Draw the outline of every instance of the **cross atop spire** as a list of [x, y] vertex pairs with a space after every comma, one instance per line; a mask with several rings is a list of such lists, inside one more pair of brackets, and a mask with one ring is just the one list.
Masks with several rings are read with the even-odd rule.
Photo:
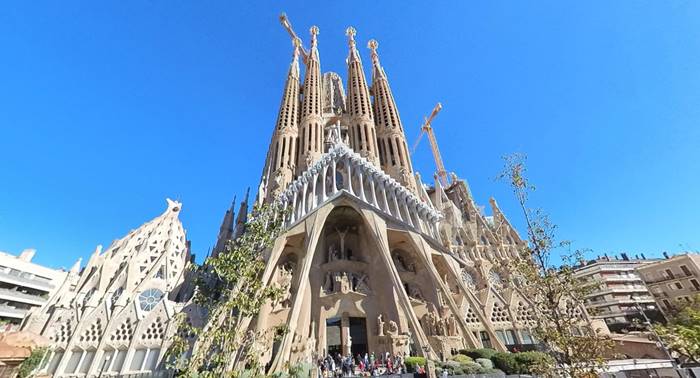
[[349, 44], [351, 47], [355, 47], [355, 42], [354, 38], [356, 34], [356, 31], [354, 27], [350, 26], [346, 29], [346, 36], [348, 36], [349, 40], [348, 39]]
[[372, 39], [368, 41], [367, 47], [371, 50], [371, 54], [373, 58], [378, 56], [376, 51], [379, 45], [378, 41], [374, 40], [376, 39]]
[[356, 33], [355, 27], [349, 26], [346, 30], [346, 36], [348, 36], [348, 42], [350, 49], [349, 54], [348, 61], [360, 61], [359, 54], [358, 50], [357, 52], [355, 37]]
[[302, 49], [301, 45], [301, 41], [298, 37], [293, 40], [294, 49], [293, 52], [293, 59], [291, 65], [290, 64], [289, 76], [292, 76], [298, 79], [299, 77], [299, 60], [298, 58]]
[[377, 52], [379, 44], [375, 39], [371, 39], [367, 45], [371, 52], [371, 57], [373, 69], [372, 72], [373, 80], [381, 77], [386, 77], [381, 66]]
[[319, 53], [317, 48], [318, 40], [317, 42], [317, 37], [319, 33], [319, 28], [315, 25], [310, 28], [311, 40], [310, 55], [311, 59], [318, 61], [320, 60], [319, 57]]
[[320, 31], [318, 27], [315, 25], [310, 28], [311, 40], [311, 46], [313, 47], [317, 45], [317, 35], [318, 35]]

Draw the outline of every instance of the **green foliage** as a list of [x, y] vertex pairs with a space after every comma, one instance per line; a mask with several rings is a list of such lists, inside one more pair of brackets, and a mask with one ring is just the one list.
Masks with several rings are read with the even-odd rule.
[[695, 363], [700, 362], [700, 295], [695, 297], [692, 303], [670, 312], [671, 314], [666, 325], [657, 324], [652, 327], [669, 349], [676, 352], [686, 359]]
[[520, 374], [536, 374], [546, 372], [549, 366], [553, 366], [555, 362], [553, 358], [546, 353], [535, 351], [525, 352], [515, 353], [514, 356], [517, 363]]
[[460, 363], [456, 361], [446, 361], [444, 362], [440, 362], [439, 365], [438, 369], [440, 370], [440, 374], [443, 371], [447, 371], [449, 375], [455, 375], [464, 374], [464, 372], [461, 367]]
[[[263, 333], [248, 331], [251, 319], [257, 314], [263, 304], [280, 298], [284, 288], [266, 285], [262, 278], [266, 263], [262, 253], [271, 248], [281, 229], [281, 222], [284, 217], [279, 206], [256, 206], [245, 225], [245, 232], [236, 240], [228, 243], [225, 251], [207, 260], [203, 266], [195, 267], [197, 274], [197, 289], [194, 301], [209, 314], [208, 323], [202, 328], [193, 327], [185, 322], [186, 316], [179, 317], [179, 329], [168, 351], [169, 367], [176, 369], [179, 376], [204, 378], [215, 377], [254, 377], [259, 375], [261, 368], [258, 360], [264, 345], [278, 334], [278, 329]], [[187, 358], [190, 342], [196, 336], [196, 341], [191, 357]]]
[[311, 373], [313, 368], [313, 365], [306, 363], [300, 363], [290, 367], [289, 370], [289, 378], [304, 378], [311, 377]]
[[498, 352], [491, 357], [491, 360], [496, 367], [501, 370], [507, 374], [520, 374], [520, 372], [517, 360], [515, 358], [514, 354], [506, 352]]
[[[547, 354], [542, 352], [533, 351], [527, 352], [512, 353], [504, 352], [497, 353], [492, 356], [491, 361], [498, 369], [502, 370], [507, 374], [540, 374], [547, 375], [547, 373], [555, 362], [553, 358]], [[481, 362], [481, 358], [476, 361]]]
[[427, 358], [423, 357], [411, 356], [413, 357], [406, 357], [404, 361], [405, 364], [408, 371], [409, 372], [416, 372], [417, 370], [417, 366], [419, 365], [423, 367], [426, 367], [426, 359]]
[[19, 369], [18, 373], [18, 377], [21, 378], [29, 377], [33, 370], [37, 368], [41, 362], [44, 356], [47, 352], [47, 348], [37, 348], [32, 350], [30, 356], [21, 363]]
[[[507, 181], [513, 191], [524, 216], [527, 229], [527, 240], [521, 251], [521, 258], [513, 260], [509, 269], [522, 294], [529, 300], [534, 321], [527, 325], [532, 329], [533, 335], [555, 359], [555, 363], [549, 365], [550, 371], [542, 371], [541, 374], [546, 375], [556, 366], [564, 375], [574, 378], [590, 376], [604, 366], [606, 357], [612, 357], [614, 342], [592, 326], [583, 306], [584, 300], [598, 285], [593, 282], [583, 282], [574, 276], [574, 267], [582, 262], [583, 255], [582, 251], [569, 252], [570, 243], [564, 241], [558, 242], [555, 236], [556, 227], [542, 210], [528, 208], [528, 195], [534, 189], [525, 176], [526, 169], [524, 155], [517, 154], [505, 157], [505, 167], [499, 178]], [[557, 267], [552, 264], [552, 256], [555, 252], [561, 256], [562, 265]], [[510, 366], [509, 357], [499, 357], [499, 361], [506, 366]]]
[[477, 363], [484, 369], [489, 370], [494, 368], [494, 364], [493, 363], [490, 359], [482, 358], [478, 358], [474, 361]]
[[473, 359], [463, 354], [455, 354], [457, 355], [453, 355], [450, 359], [459, 363], [462, 364], [470, 362], [473, 362]]
[[[476, 362], [468, 362], [466, 363], [461, 365], [461, 368], [464, 374], [475, 374], [487, 372], [487, 370], [480, 364]], [[491, 366], [493, 366], [492, 363]]]
[[460, 351], [460, 354], [464, 354], [474, 359], [482, 358], [489, 359], [494, 355], [498, 352], [497, 351], [493, 349], [489, 348], [479, 348], [481, 349], [466, 350]]
[[[452, 356], [449, 361], [437, 363], [439, 372], [446, 371], [450, 374], [454, 375], [463, 374], [476, 374], [492, 372], [494, 366], [490, 359], [479, 358], [475, 361], [470, 357], [461, 353]], [[481, 351], [490, 355], [489, 351], [496, 352], [492, 350]], [[463, 350], [462, 352], [467, 352], [469, 351]]]

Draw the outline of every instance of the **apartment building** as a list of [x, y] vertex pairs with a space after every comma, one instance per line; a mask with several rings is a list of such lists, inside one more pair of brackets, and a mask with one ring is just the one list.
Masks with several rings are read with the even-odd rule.
[[615, 256], [611, 258], [607, 256], [590, 261], [576, 269], [575, 276], [586, 282], [595, 283], [599, 286], [589, 295], [585, 303], [587, 309], [593, 318], [604, 320], [611, 332], [617, 333], [634, 328], [633, 319], [639, 319], [643, 317], [640, 311], [644, 311], [647, 316], [654, 320], [661, 320], [662, 316], [655, 301], [637, 272], [636, 268], [652, 264], [660, 259], [647, 259], [643, 255], [630, 258], [626, 253], [622, 253], [619, 257]]
[[655, 262], [638, 267], [637, 271], [646, 284], [654, 298], [663, 311], [668, 311], [691, 302], [696, 295], [700, 294], [700, 254], [690, 253], [670, 257], [666, 254], [663, 255], [667, 258]]
[[[4, 252], [0, 252], [0, 332], [17, 330], [30, 309], [44, 305], [52, 294], [63, 284], [68, 275], [68, 271], [49, 268], [32, 262], [36, 251], [32, 249], [25, 249], [17, 256]], [[79, 269], [79, 262], [73, 269]]]

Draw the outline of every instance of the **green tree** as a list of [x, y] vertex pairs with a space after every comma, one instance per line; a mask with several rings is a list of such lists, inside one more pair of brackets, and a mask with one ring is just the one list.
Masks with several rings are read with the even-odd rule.
[[30, 375], [39, 365], [47, 352], [48, 348], [43, 347], [32, 349], [30, 356], [26, 359], [20, 364], [18, 373], [17, 377], [22, 378], [29, 377]]
[[[261, 371], [259, 360], [263, 346], [273, 337], [279, 337], [276, 329], [261, 333], [250, 330], [250, 323], [265, 302], [279, 299], [284, 288], [264, 285], [262, 277], [266, 264], [263, 253], [271, 248], [281, 229], [283, 216], [281, 209], [276, 206], [267, 205], [254, 208], [245, 227], [244, 233], [236, 240], [229, 242], [225, 251], [214, 257], [207, 259], [203, 266], [196, 267], [198, 279], [194, 302], [203, 308], [209, 315], [207, 324], [202, 328], [193, 327], [185, 322], [183, 313], [179, 323], [179, 331], [173, 339], [168, 352], [172, 367], [178, 370], [179, 376], [200, 377], [226, 377], [257, 376]], [[186, 353], [190, 347], [190, 340], [197, 337], [191, 356], [187, 358]]]
[[692, 303], [670, 311], [667, 324], [656, 324], [651, 327], [657, 333], [668, 349], [679, 354], [685, 360], [696, 363], [700, 363], [700, 295], [695, 297]]
[[511, 270], [515, 272], [516, 279], [522, 281], [519, 286], [524, 295], [532, 302], [535, 321], [532, 325], [532, 332], [535, 337], [555, 360], [555, 366], [542, 366], [538, 371], [547, 375], [561, 374], [573, 378], [596, 376], [596, 371], [604, 366], [605, 358], [612, 354], [614, 343], [593, 326], [585, 315], [583, 304], [587, 295], [595, 289], [594, 285], [582, 282], [574, 276], [574, 266], [582, 262], [582, 251], [560, 253], [562, 264], [556, 267], [552, 260], [553, 254], [561, 250], [567, 250], [570, 244], [564, 241], [557, 241], [555, 234], [556, 227], [541, 209], [531, 209], [528, 204], [529, 193], [535, 189], [526, 178], [525, 156], [520, 153], [504, 157], [505, 163], [504, 169], [499, 178], [508, 182], [515, 195], [526, 222], [527, 234], [527, 244], [521, 251], [521, 258], [512, 263]]

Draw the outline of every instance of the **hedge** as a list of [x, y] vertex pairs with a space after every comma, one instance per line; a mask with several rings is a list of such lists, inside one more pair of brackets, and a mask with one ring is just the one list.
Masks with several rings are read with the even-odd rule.
[[411, 356], [413, 357], [406, 357], [404, 361], [404, 362], [409, 373], [412, 372], [416, 372], [417, 368], [417, 364], [425, 368], [426, 366], [426, 359], [427, 358], [423, 357]]
[[482, 349], [464, 350], [460, 350], [459, 352], [460, 354], [464, 354], [474, 359], [480, 358], [491, 359], [491, 357], [497, 353], [498, 353], [496, 350], [488, 348], [480, 348]]

